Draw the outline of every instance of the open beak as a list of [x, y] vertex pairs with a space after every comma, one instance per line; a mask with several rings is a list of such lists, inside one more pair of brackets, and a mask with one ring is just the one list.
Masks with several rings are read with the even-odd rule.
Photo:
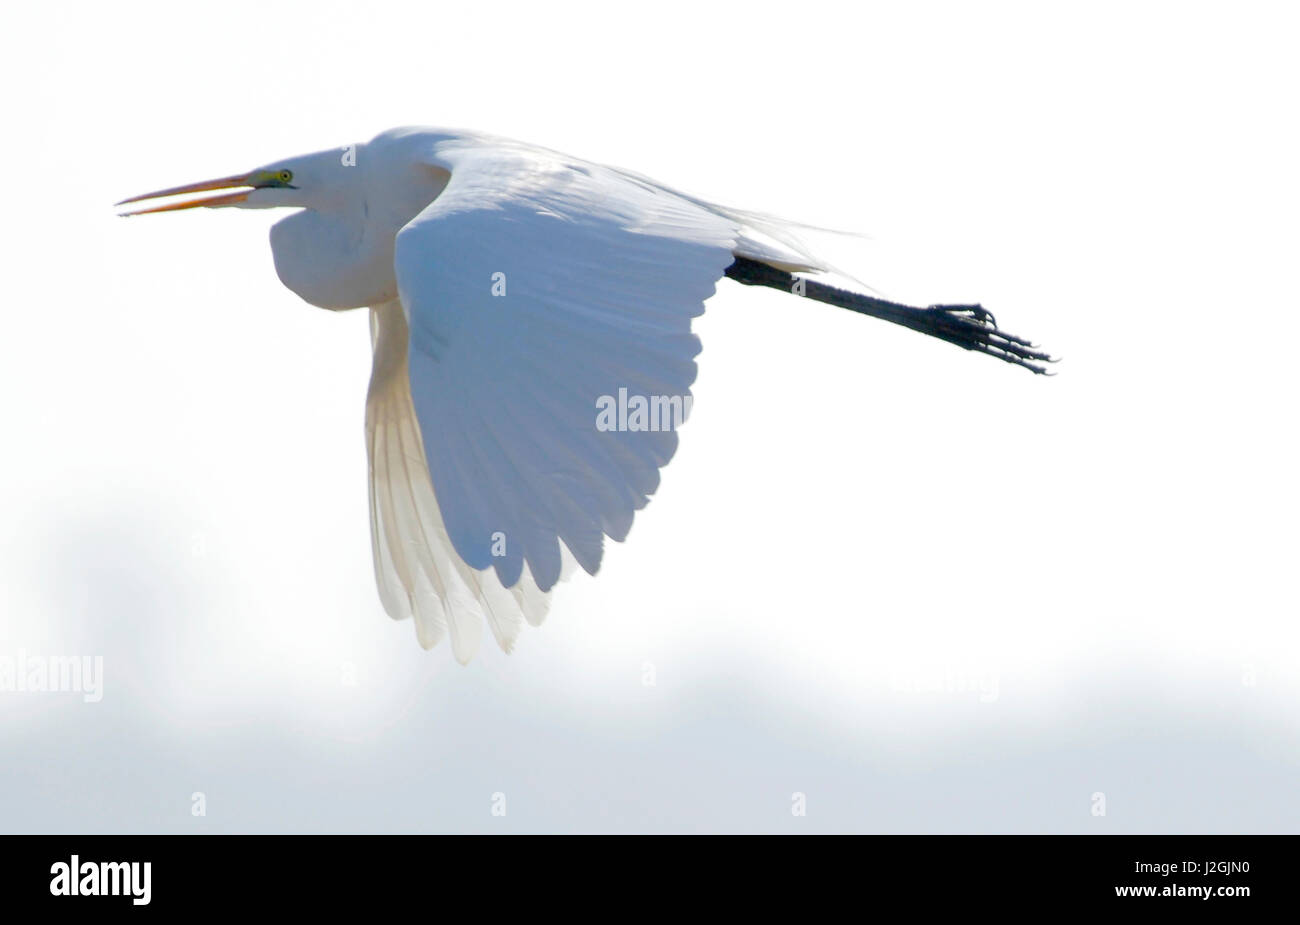
[[[119, 206], [145, 200], [209, 191], [258, 186], [258, 171], [251, 173], [195, 183], [148, 193], [126, 199], [115, 205]], [[119, 213], [125, 216], [189, 209], [199, 207], [217, 207], [234, 205], [246, 201], [251, 189], [216, 196], [198, 198]]]

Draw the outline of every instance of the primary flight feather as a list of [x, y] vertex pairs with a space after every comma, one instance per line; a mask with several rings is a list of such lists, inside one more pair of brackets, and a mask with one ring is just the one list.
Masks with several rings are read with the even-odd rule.
[[637, 175], [517, 142], [468, 132], [407, 128], [383, 133], [370, 142], [288, 159], [248, 173], [149, 193], [118, 204], [216, 190], [239, 190], [127, 212], [137, 214], [205, 207], [298, 208], [271, 229], [275, 271], [286, 286], [312, 305], [334, 310], [369, 307], [374, 357], [366, 408], [373, 558], [380, 599], [393, 619], [413, 618], [420, 644], [427, 648], [448, 636], [456, 659], [465, 664], [477, 650], [485, 621], [501, 648], [510, 651], [525, 621], [537, 625], [546, 615], [550, 588], [576, 564], [592, 575], [599, 569], [605, 536], [623, 541], [677, 446], [676, 427], [688, 412], [700, 345], [690, 326], [724, 275], [746, 285], [766, 285], [877, 317], [1041, 373], [1050, 358], [1027, 341], [999, 331], [992, 316], [978, 305], [909, 307], [824, 283], [831, 268], [802, 246], [789, 222], [710, 204]]

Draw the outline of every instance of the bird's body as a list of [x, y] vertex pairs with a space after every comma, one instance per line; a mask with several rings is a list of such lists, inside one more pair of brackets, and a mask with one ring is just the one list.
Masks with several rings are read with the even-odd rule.
[[677, 447], [676, 428], [688, 409], [699, 343], [690, 326], [724, 274], [744, 283], [778, 287], [886, 319], [1038, 371], [1046, 356], [999, 330], [977, 305], [914, 309], [803, 279], [829, 270], [780, 220], [712, 205], [631, 173], [505, 139], [433, 129], [397, 129], [370, 142], [291, 159], [246, 174], [133, 198], [245, 186], [250, 191], [141, 211], [161, 211], [200, 205], [300, 208], [270, 233], [276, 269], [282, 283], [312, 305], [334, 310], [369, 307], [375, 358], [366, 409], [372, 541], [380, 598], [393, 618], [414, 617], [419, 642], [427, 648], [448, 634], [458, 661], [473, 657], [484, 621], [508, 652], [525, 621], [538, 623], [546, 613], [549, 591], [573, 561], [593, 575], [600, 565], [605, 535], [621, 542]]

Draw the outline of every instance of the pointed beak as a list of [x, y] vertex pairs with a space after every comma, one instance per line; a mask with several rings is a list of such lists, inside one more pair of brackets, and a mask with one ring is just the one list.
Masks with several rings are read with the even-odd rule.
[[[120, 206], [145, 200], [209, 191], [246, 187], [254, 188], [260, 185], [257, 171], [251, 173], [200, 182], [161, 190], [131, 197], [114, 205]], [[198, 207], [218, 207], [234, 205], [246, 201], [251, 189], [216, 196], [198, 198], [119, 213], [125, 216], [190, 209]]]

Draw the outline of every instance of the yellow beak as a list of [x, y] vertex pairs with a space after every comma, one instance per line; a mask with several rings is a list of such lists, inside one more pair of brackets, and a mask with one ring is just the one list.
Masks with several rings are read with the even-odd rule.
[[[128, 198], [115, 205], [119, 206], [139, 201], [207, 191], [258, 186], [258, 171], [246, 174], [211, 180], [165, 189]], [[217, 196], [194, 199], [120, 213], [125, 216], [189, 209], [197, 207], [217, 207], [233, 205], [245, 201], [252, 190], [243, 191]]]

